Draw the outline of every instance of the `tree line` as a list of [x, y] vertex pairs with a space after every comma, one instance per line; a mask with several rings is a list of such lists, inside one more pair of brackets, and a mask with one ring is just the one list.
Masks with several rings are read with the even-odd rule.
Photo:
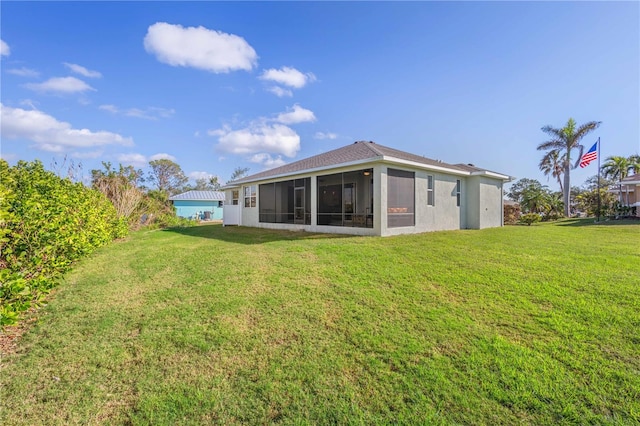
[[[606, 158], [600, 169], [601, 174], [599, 182], [597, 175], [590, 178], [581, 186], [571, 186], [570, 172], [578, 166], [585, 148], [581, 143], [584, 137], [599, 127], [602, 122], [592, 121], [579, 125], [571, 117], [564, 127], [556, 128], [549, 125], [542, 127], [542, 131], [551, 137], [536, 148], [545, 152], [539, 163], [539, 168], [546, 176], [555, 178], [560, 188], [559, 192], [553, 191], [535, 179], [524, 178], [514, 183], [506, 194], [508, 198], [519, 203], [523, 213], [538, 215], [547, 220], [551, 220], [570, 216], [579, 212], [592, 216], [627, 215], [633, 212], [625, 206], [622, 189], [622, 180], [632, 174], [640, 173], [640, 155], [636, 154], [628, 156], [611, 156]], [[618, 187], [618, 197], [608, 190], [616, 186]], [[600, 201], [598, 211], [598, 197]]]
[[[102, 162], [103, 168], [91, 170], [91, 187], [96, 189], [105, 195], [113, 204], [119, 217], [123, 218], [128, 221], [130, 228], [135, 229], [144, 225], [154, 224], [158, 226], [173, 226], [185, 221], [177, 217], [169, 199], [171, 196], [191, 190], [210, 191], [218, 191], [222, 187], [217, 176], [196, 179], [195, 185], [190, 184], [180, 165], [170, 159], [157, 159], [149, 162], [149, 172], [145, 175], [142, 169], [137, 169], [131, 165], [125, 166], [119, 164], [118, 168], [114, 168], [110, 162]], [[234, 180], [242, 177], [247, 174], [249, 169], [237, 167], [229, 179]]]

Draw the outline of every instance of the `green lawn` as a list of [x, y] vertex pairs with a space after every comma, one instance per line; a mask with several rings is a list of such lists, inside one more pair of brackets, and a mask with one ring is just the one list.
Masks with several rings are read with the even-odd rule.
[[141, 232], [103, 249], [78, 264], [38, 316], [37, 324], [23, 336], [17, 353], [3, 358], [0, 373], [0, 424], [317, 424], [638, 424], [640, 420], [640, 224], [594, 224], [586, 220], [536, 226], [447, 232], [385, 238], [351, 237], [283, 232], [212, 225], [168, 231]]

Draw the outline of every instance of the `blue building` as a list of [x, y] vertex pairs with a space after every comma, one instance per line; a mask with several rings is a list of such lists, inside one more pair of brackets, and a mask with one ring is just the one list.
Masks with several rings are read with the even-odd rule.
[[212, 191], [189, 191], [184, 193], [173, 196], [169, 198], [176, 210], [177, 216], [187, 218], [203, 220], [222, 220], [223, 216], [223, 206], [225, 198], [224, 192]]

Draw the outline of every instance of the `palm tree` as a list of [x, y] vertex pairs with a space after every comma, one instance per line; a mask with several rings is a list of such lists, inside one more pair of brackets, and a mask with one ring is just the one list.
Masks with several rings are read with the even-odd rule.
[[628, 176], [628, 172], [632, 167], [630, 162], [628, 158], [620, 156], [611, 156], [606, 159], [604, 164], [602, 165], [601, 170], [605, 178], [608, 178], [613, 180], [617, 180], [619, 184], [619, 200], [621, 204], [623, 202], [622, 191], [622, 180]]
[[539, 169], [543, 172], [545, 176], [549, 176], [550, 173], [554, 178], [556, 178], [559, 184], [560, 190], [563, 193], [562, 175], [563, 171], [562, 163], [559, 150], [553, 149], [545, 154], [539, 164]]
[[640, 155], [636, 154], [629, 157], [628, 156], [629, 165], [629, 169], [630, 173], [631, 171], [635, 174], [639, 174], [640, 172]]
[[[569, 217], [570, 207], [570, 170], [576, 167], [584, 149], [580, 142], [585, 135], [599, 127], [601, 122], [591, 121], [578, 126], [573, 118], [570, 118], [567, 123], [563, 128], [555, 128], [548, 125], [542, 128], [541, 130], [551, 136], [551, 139], [540, 144], [536, 149], [545, 151], [554, 150], [558, 150], [561, 158], [561, 163], [563, 171], [564, 182], [563, 189], [564, 215]], [[576, 163], [572, 165], [572, 160], [571, 153], [575, 149], [579, 150]]]

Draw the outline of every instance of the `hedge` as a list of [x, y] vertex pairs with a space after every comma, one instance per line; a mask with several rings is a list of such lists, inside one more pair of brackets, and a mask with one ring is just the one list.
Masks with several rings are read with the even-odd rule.
[[45, 295], [55, 286], [62, 274], [68, 270], [74, 261], [116, 238], [126, 236], [127, 224], [117, 216], [115, 209], [103, 194], [82, 184], [63, 179], [44, 169], [42, 162], [19, 162], [11, 168], [6, 161], [0, 159], [0, 327], [15, 324], [21, 312], [43, 303]]

